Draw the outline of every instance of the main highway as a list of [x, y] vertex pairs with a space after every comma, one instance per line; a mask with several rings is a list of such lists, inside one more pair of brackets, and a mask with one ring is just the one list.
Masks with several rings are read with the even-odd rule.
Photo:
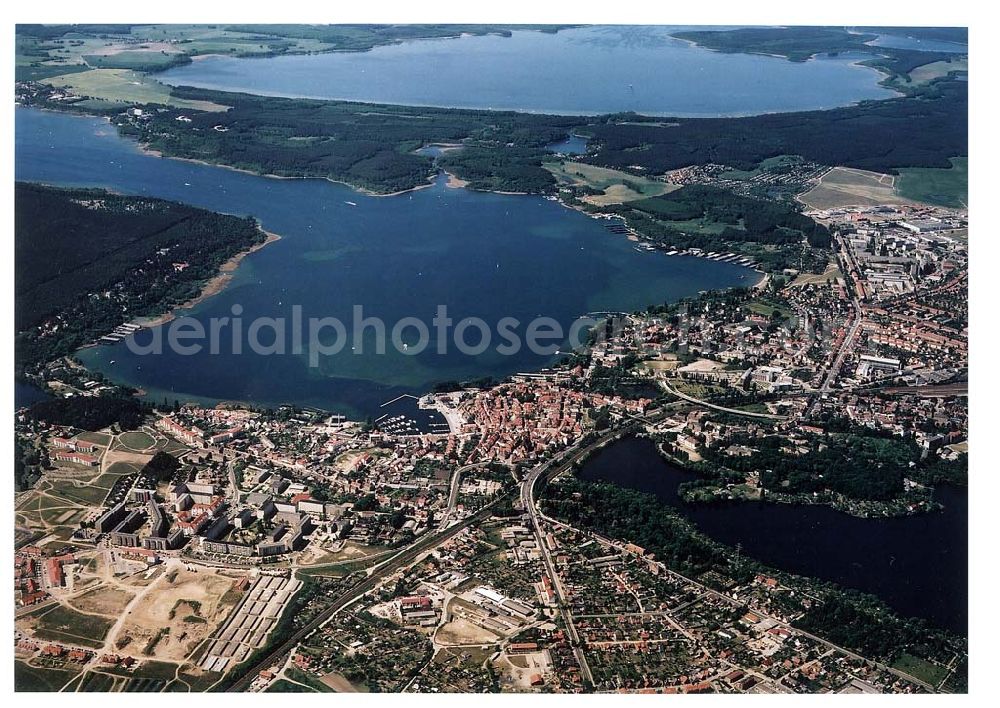
[[[593, 676], [583, 650], [581, 640], [573, 622], [572, 613], [568, 607], [567, 596], [553, 562], [543, 534], [535, 500], [536, 486], [539, 479], [543, 478], [548, 481], [571, 469], [574, 464], [582, 460], [594, 451], [626, 433], [629, 427], [623, 426], [609, 430], [590, 443], [581, 447], [568, 448], [549, 461], [532, 468], [521, 483], [519, 501], [531, 520], [541, 558], [554, 592], [559, 611], [563, 619], [574, 655], [580, 667], [582, 677], [588, 686], [594, 686]], [[656, 422], [666, 414], [662, 409], [648, 414], [641, 420], [650, 423]], [[669, 404], [672, 408], [678, 404]]]
[[695, 398], [677, 390], [668, 384], [665, 379], [660, 381], [667, 392], [685, 401], [704, 407], [722, 412], [739, 416], [764, 419], [778, 421], [783, 421], [788, 420], [788, 416], [778, 415], [767, 413], [761, 413], [726, 407]]
[[850, 351], [862, 322], [862, 310], [858, 292], [859, 285], [856, 281], [857, 268], [853, 260], [848, 247], [843, 243], [843, 238], [839, 234], [834, 237], [838, 245], [838, 249], [843, 260], [840, 265], [851, 290], [851, 299], [854, 310], [851, 322], [838, 350], [835, 355], [825, 378], [819, 390], [821, 397], [829, 393], [833, 383], [839, 374], [845, 358]]

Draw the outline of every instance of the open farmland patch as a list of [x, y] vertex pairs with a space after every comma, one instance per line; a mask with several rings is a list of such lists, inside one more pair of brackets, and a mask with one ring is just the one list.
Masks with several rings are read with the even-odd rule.
[[52, 609], [37, 617], [33, 627], [35, 636], [42, 639], [97, 648], [101, 647], [106, 636], [114, 621], [104, 617], [76, 611], [62, 605], [56, 605]]
[[896, 194], [895, 185], [896, 176], [852, 168], [836, 167], [828, 172], [813, 189], [799, 196], [799, 200], [808, 207], [818, 209], [829, 209], [850, 206], [874, 206], [882, 204], [904, 204], [913, 202]]

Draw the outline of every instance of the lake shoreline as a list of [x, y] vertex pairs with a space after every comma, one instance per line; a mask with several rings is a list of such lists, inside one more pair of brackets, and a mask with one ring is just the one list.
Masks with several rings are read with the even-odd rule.
[[143, 143], [136, 143], [140, 152], [153, 157], [180, 161], [212, 167], [217, 167], [262, 178], [281, 180], [320, 180], [345, 186], [366, 197], [381, 198], [401, 196], [433, 187], [442, 173], [447, 176], [446, 187], [455, 189], [464, 188], [480, 192], [510, 196], [528, 196], [533, 193], [524, 192], [493, 190], [480, 190], [468, 186], [470, 182], [460, 178], [454, 174], [443, 169], [427, 178], [427, 182], [413, 187], [392, 192], [376, 192], [346, 181], [325, 177], [302, 175], [296, 176], [265, 173], [212, 161], [166, 154]]
[[[938, 502], [933, 502], [925, 508], [907, 509], [900, 510], [898, 506], [889, 507], [884, 514], [867, 514], [859, 513], [849, 504], [849, 500], [841, 500], [825, 497], [813, 498], [806, 494], [800, 495], [785, 494], [761, 489], [761, 494], [756, 497], [742, 496], [718, 497], [710, 500], [693, 498], [685, 493], [678, 491], [677, 497], [688, 507], [707, 506], [721, 506], [735, 504], [775, 504], [825, 507], [854, 518], [871, 520], [910, 517], [939, 512], [943, 507]], [[665, 451], [662, 444], [657, 444], [656, 449], [661, 458], [669, 465], [689, 474], [696, 475], [698, 479], [709, 481], [713, 479], [691, 468], [682, 460]], [[935, 488], [930, 487], [931, 496]]]
[[[816, 61], [818, 57], [827, 53], [822, 51], [818, 51], [805, 60], [800, 61], [794, 60], [785, 55], [745, 49], [733, 50], [726, 50], [704, 45], [699, 42], [674, 35], [670, 35], [672, 39], [686, 43], [695, 48], [722, 54], [744, 54], [750, 56], [760, 56], [784, 60], [797, 63], [804, 63]], [[874, 53], [871, 57], [858, 59], [852, 62], [850, 66], [874, 71], [883, 77], [877, 83], [882, 87], [893, 92], [899, 96], [906, 96], [905, 92], [901, 90], [898, 84], [893, 83], [895, 76], [884, 66], [870, 62], [875, 58]], [[862, 101], [856, 101], [855, 106]]]
[[[168, 159], [221, 168], [264, 178], [282, 180], [302, 180], [317, 179], [346, 186], [362, 195], [370, 197], [395, 197], [433, 187], [440, 175], [444, 174], [447, 178], [446, 188], [462, 189], [506, 196], [531, 196], [535, 193], [517, 191], [478, 189], [469, 186], [470, 182], [461, 178], [446, 170], [441, 170], [427, 179], [427, 183], [410, 188], [389, 193], [377, 193], [351, 183], [326, 177], [275, 175], [232, 166], [219, 162], [169, 155], [149, 147], [148, 144], [136, 142], [138, 149], [144, 154], [163, 159]], [[765, 286], [769, 279], [769, 274], [763, 271], [753, 269], [759, 276], [758, 280], [748, 287], [758, 290]], [[557, 203], [593, 218], [594, 214], [586, 211], [577, 205], [569, 204], [559, 197]], [[443, 146], [452, 150], [461, 148], [456, 144], [433, 143], [430, 145]], [[657, 251], [665, 251], [647, 238], [642, 238], [643, 243], [650, 243]], [[546, 196], [540, 193], [536, 196]]]
[[[747, 287], [751, 290], [761, 290], [765, 288], [770, 280], [770, 275], [768, 272], [746, 266], [742, 266], [749, 270], [751, 270], [759, 275], [757, 282], [749, 286], [731, 286], [732, 288], [743, 287]], [[572, 204], [565, 201], [560, 197], [557, 198], [557, 203], [564, 207], [578, 212], [592, 218], [605, 218], [604, 212], [589, 212], [578, 204]], [[652, 247], [655, 252], [666, 253], [668, 249], [656, 243], [641, 234], [638, 237], [628, 236], [628, 240], [646, 244]], [[501, 194], [516, 195], [525, 193], [505, 192], [494, 192]], [[702, 256], [687, 253], [683, 254], [696, 258], [702, 258]]]
[[[408, 39], [372, 48], [381, 69], [399, 69], [402, 81], [372, 90], [361, 77], [368, 64], [363, 52], [327, 51], [283, 54], [269, 57], [212, 56], [213, 62], [200, 61], [167, 69], [159, 80], [167, 86], [187, 86], [204, 89], [292, 99], [458, 110], [512, 112], [537, 115], [592, 117], [628, 110], [646, 116], [697, 118], [742, 117], [853, 106], [868, 100], [887, 100], [904, 94], [898, 87], [882, 83], [891, 78], [884, 67], [863, 64], [864, 57], [849, 57], [842, 67], [825, 67], [823, 51], [804, 61], [790, 61], [781, 54], [749, 51], [721, 51], [672, 34], [682, 28], [665, 25], [640, 27], [605, 25], [576, 26], [543, 44], [517, 32], [501, 45], [493, 45], [486, 36], [473, 38], [467, 46], [445, 48], [445, 55], [478, 79], [471, 82], [456, 81], [448, 71], [441, 84], [456, 87], [448, 90], [417, 90], [421, 80], [411, 67], [433, 66], [419, 40]], [[661, 90], [659, 82], [649, 82], [634, 63], [603, 76], [594, 58], [575, 54], [577, 71], [556, 70], [559, 83], [544, 83], [541, 91], [488, 83], [499, 69], [525, 76], [534, 75], [526, 57], [546, 57], [553, 46], [572, 52], [592, 41], [606, 47], [635, 32], [651, 42], [638, 55], [643, 61], [678, 61], [686, 71], [704, 71], [707, 62], [713, 89], [719, 96], [742, 91], [740, 79], [755, 80], [758, 62], [773, 63], [775, 75], [804, 83], [793, 95], [764, 100], [735, 99], [709, 102], [676, 90]], [[603, 84], [569, 101], [561, 92], [580, 76], [602, 77]], [[296, 81], [297, 72], [315, 71], [315, 79]], [[829, 90], [816, 90], [817, 85], [827, 85]]]
[[212, 297], [222, 292], [230, 283], [244, 258], [281, 239], [280, 235], [261, 229], [266, 237], [264, 241], [234, 255], [220, 266], [217, 274], [205, 281], [198, 295], [179, 305], [174, 306], [170, 310], [159, 315], [137, 318], [131, 322], [145, 328], [151, 328], [160, 326], [176, 319], [179, 311], [191, 309]]
[[269, 179], [284, 180], [321, 180], [346, 186], [356, 192], [369, 197], [393, 197], [432, 187], [437, 175], [433, 175], [427, 178], [427, 183], [394, 192], [375, 192], [369, 189], [348, 182], [327, 177], [304, 175], [279, 175], [238, 167], [221, 162], [171, 155], [150, 147], [147, 143], [136, 142], [138, 150], [146, 155], [163, 159], [175, 160], [207, 166], [221, 168], [241, 173]]

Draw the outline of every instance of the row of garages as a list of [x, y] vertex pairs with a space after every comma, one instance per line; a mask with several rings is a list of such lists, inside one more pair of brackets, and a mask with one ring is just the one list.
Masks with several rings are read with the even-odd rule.
[[276, 624], [285, 605], [300, 585], [299, 581], [278, 576], [261, 575], [257, 578], [244, 598], [220, 629], [201, 663], [204, 670], [220, 672], [245, 660], [251, 653], [263, 645], [269, 632]]

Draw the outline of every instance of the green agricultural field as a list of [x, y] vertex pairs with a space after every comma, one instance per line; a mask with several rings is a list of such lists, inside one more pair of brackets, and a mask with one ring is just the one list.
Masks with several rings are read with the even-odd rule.
[[786, 319], [792, 316], [794, 312], [782, 308], [770, 303], [762, 301], [755, 301], [748, 304], [748, 309], [757, 314], [763, 315], [767, 317], [771, 317], [777, 312], [779, 317]]
[[118, 680], [107, 674], [102, 673], [90, 672], [82, 681], [78, 690], [85, 692], [100, 692], [104, 693], [113, 691]]
[[34, 667], [22, 661], [15, 661], [14, 668], [14, 687], [17, 692], [55, 692], [62, 688], [77, 673], [73, 671]]
[[170, 680], [174, 678], [177, 670], [177, 665], [169, 662], [157, 661], [147, 661], [131, 671], [131, 675], [136, 678], [140, 678], [162, 680]]
[[226, 107], [207, 101], [188, 100], [174, 98], [171, 94], [171, 88], [152, 79], [139, 72], [126, 69], [109, 68], [59, 75], [44, 79], [44, 83], [65, 89], [75, 94], [114, 103], [141, 104], [162, 104], [184, 109], [208, 111], [224, 111]]
[[122, 692], [143, 693], [158, 693], [162, 691], [167, 682], [162, 679], [133, 678], [128, 680], [122, 688]]
[[708, 234], [717, 235], [721, 234], [728, 228], [736, 229], [738, 230], [742, 228], [739, 224], [713, 221], [708, 219], [693, 219], [689, 220], [669, 220], [661, 222], [671, 227], [684, 233], [695, 234]]
[[264, 36], [261, 31], [248, 33], [201, 25], [150, 25], [132, 28], [132, 35], [154, 42], [177, 39], [184, 43], [175, 46], [182, 48], [184, 53], [189, 55], [224, 54], [234, 56], [251, 56], [274, 53], [300, 53], [330, 51], [333, 47], [329, 43], [314, 39], [298, 37]]
[[331, 688], [325, 684], [317, 677], [293, 666], [285, 669], [285, 676], [293, 681], [307, 686], [317, 692], [332, 692]]
[[40, 516], [44, 522], [54, 525], [75, 525], [83, 515], [84, 511], [77, 509], [68, 509], [50, 508], [41, 511]]
[[101, 99], [93, 99], [89, 98], [77, 101], [72, 104], [75, 109], [80, 109], [93, 112], [99, 114], [118, 113], [122, 112], [134, 105], [130, 103], [106, 101]]
[[96, 36], [88, 37], [77, 35], [45, 40], [29, 36], [18, 35], [16, 42], [16, 56], [19, 64], [28, 60], [39, 62], [60, 63], [68, 65], [85, 65], [84, 55], [105, 52], [114, 42]]
[[297, 569], [297, 577], [341, 578], [356, 570], [366, 567], [363, 562], [359, 561], [353, 562], [347, 561], [345, 562]]
[[828, 209], [849, 206], [871, 206], [904, 202], [896, 187], [898, 178], [892, 175], [851, 168], [835, 167], [828, 171], [812, 189], [797, 198], [809, 208]]
[[542, 164], [562, 184], [587, 187], [596, 190], [601, 190], [603, 194], [586, 196], [584, 200], [599, 206], [622, 203], [665, 194], [678, 189], [678, 186], [617, 170], [571, 161], [553, 161]]
[[101, 475], [91, 483], [91, 486], [101, 488], [108, 492], [120, 476], [119, 474], [106, 473]]
[[791, 283], [792, 288], [811, 284], [823, 284], [829, 281], [834, 282], [839, 279], [844, 278], [835, 260], [831, 261], [822, 274], [800, 272]]
[[928, 83], [933, 80], [944, 77], [953, 72], [968, 72], [968, 57], [959, 59], [937, 61], [917, 67], [909, 73], [911, 84], [921, 84]]
[[137, 463], [118, 461], [111, 464], [106, 470], [106, 474], [111, 475], [124, 475], [139, 471], [143, 466]]
[[[191, 692], [199, 692], [208, 691], [210, 687], [219, 681], [220, 677], [218, 673], [203, 672], [199, 674], [187, 673], [182, 670], [178, 675], [178, 680], [183, 682], [190, 687]], [[192, 655], [189, 659], [196, 660], [196, 655]], [[186, 667], [191, 667], [189, 663]]]
[[82, 613], [61, 605], [58, 605], [40, 616], [34, 631], [37, 637], [44, 640], [58, 641], [98, 648], [103, 647], [103, 641], [114, 622], [110, 619]]
[[926, 168], [908, 168], [899, 170], [900, 174], [896, 181], [896, 190], [902, 196], [912, 200], [954, 208], [966, 208], [968, 200], [968, 157], [963, 157], [951, 158], [952, 167], [948, 169]]
[[139, 51], [123, 51], [106, 54], [88, 55], [83, 56], [85, 62], [92, 67], [96, 68], [119, 69], [128, 69], [146, 71], [155, 71], [165, 69], [182, 61], [190, 61], [180, 53], [163, 51]]
[[69, 542], [72, 536], [76, 532], [76, 527], [70, 526], [59, 526], [52, 530], [50, 534], [52, 540], [46, 542], [40, 545], [43, 550], [55, 552]]
[[74, 486], [67, 482], [62, 484], [57, 483], [52, 492], [54, 494], [75, 503], [90, 506], [94, 506], [102, 503], [107, 493], [107, 489], [88, 485], [79, 487]]
[[35, 80], [45, 77], [45, 66], [52, 63], [97, 68], [119, 68], [149, 71], [159, 71], [198, 55], [221, 54], [232, 56], [253, 56], [330, 51], [334, 45], [316, 39], [273, 36], [261, 36], [260, 32], [236, 32], [217, 27], [188, 25], [152, 25], [125, 28], [117, 35], [73, 33], [44, 40], [29, 35], [16, 35], [17, 80], [27, 80], [31, 70], [36, 70]]
[[156, 447], [176, 456], [188, 451], [190, 448], [182, 443], [179, 442], [172, 439], [161, 439]]
[[17, 65], [15, 71], [15, 77], [16, 81], [42, 81], [51, 77], [86, 71], [90, 68], [83, 64], [45, 63], [40, 63], [36, 62], [28, 65]]
[[297, 693], [310, 692], [313, 690], [291, 682], [284, 679], [278, 679], [267, 688], [265, 692], [282, 693]]
[[38, 494], [35, 500], [22, 507], [22, 511], [29, 510], [41, 512], [50, 509], [64, 509], [68, 507], [76, 507], [80, 504], [75, 501], [68, 501], [60, 496], [50, 496], [58, 491], [59, 487], [71, 484], [71, 482], [64, 480], [56, 480], [52, 482], [47, 482], [46, 494]]

